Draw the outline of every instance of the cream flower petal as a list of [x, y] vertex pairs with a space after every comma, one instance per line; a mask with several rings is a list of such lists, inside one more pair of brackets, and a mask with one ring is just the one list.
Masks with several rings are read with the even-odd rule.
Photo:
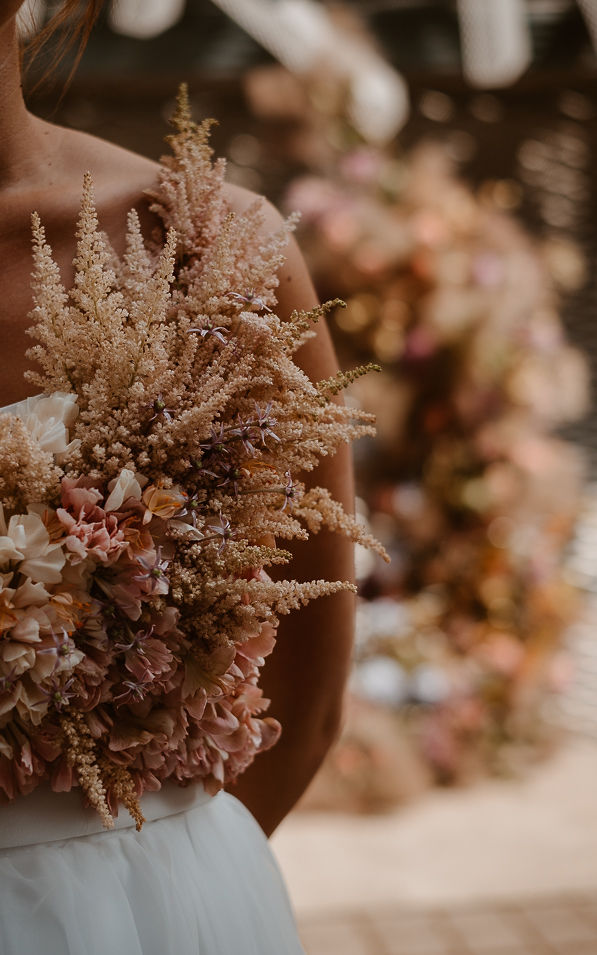
[[14, 546], [21, 551], [24, 558], [29, 558], [43, 553], [49, 547], [49, 536], [46, 528], [38, 515], [33, 513], [15, 515], [11, 517], [8, 528], [8, 536], [14, 541]]
[[25, 609], [17, 609], [18, 621], [11, 629], [10, 634], [11, 639], [26, 643], [38, 643], [41, 639], [40, 634], [46, 635], [52, 632], [52, 620], [48, 613], [51, 607], [48, 603], [42, 607], [34, 606], [30, 606]]
[[20, 696], [16, 703], [17, 710], [21, 718], [25, 721], [30, 722], [34, 725], [39, 725], [46, 714], [49, 708], [47, 696], [42, 689], [29, 682], [27, 686], [21, 686]]
[[18, 587], [13, 598], [13, 605], [17, 608], [23, 608], [31, 606], [43, 606], [50, 601], [50, 595], [41, 582], [32, 583], [28, 578], [22, 585]]
[[20, 565], [20, 571], [36, 582], [40, 581], [45, 584], [51, 584], [60, 582], [62, 578], [61, 571], [65, 563], [66, 558], [63, 550], [59, 543], [47, 549], [46, 553], [32, 558], [25, 561]]
[[0, 565], [4, 564], [12, 560], [22, 560], [24, 557], [24, 553], [16, 547], [14, 540], [8, 536], [0, 536]]
[[68, 428], [73, 425], [78, 415], [78, 408], [75, 395], [61, 392], [57, 392], [48, 396], [42, 395], [29, 398], [10, 406], [4, 413], [8, 412], [21, 419], [42, 450], [54, 454], [65, 453], [69, 448], [69, 439]]
[[53, 653], [44, 653], [39, 652], [39, 648], [35, 647], [36, 655], [35, 663], [28, 672], [29, 678], [35, 683], [39, 684], [59, 670], [62, 660], [57, 661]]
[[[29, 644], [40, 642], [39, 635], [34, 635], [32, 626], [31, 631], [31, 639], [27, 641], [21, 638], [17, 641], [9, 640], [3, 645], [1, 655], [4, 662], [8, 664], [19, 674], [31, 668], [35, 662], [35, 650]], [[31, 622], [35, 625], [35, 620]]]
[[[8, 528], [8, 537], [25, 559], [19, 568], [20, 572], [34, 581], [40, 581], [44, 583], [58, 583], [61, 578], [61, 571], [66, 559], [60, 543], [51, 545], [47, 529], [38, 514], [34, 513], [15, 515], [11, 517]], [[0, 547], [2, 541], [0, 537]]]
[[4, 651], [3, 658], [8, 661], [10, 658], [5, 655], [9, 647], [21, 646], [40, 642], [39, 629], [39, 623], [35, 618], [28, 616], [23, 616], [12, 629], [10, 633], [11, 638], [14, 638], [14, 642], [7, 644], [7, 650]]
[[120, 475], [107, 486], [111, 492], [105, 503], [104, 508], [105, 511], [111, 511], [118, 510], [126, 499], [132, 497], [137, 500], [141, 500], [142, 487], [138, 480], [133, 471], [125, 468], [121, 470]]
[[[185, 535], [189, 540], [195, 540], [199, 541], [203, 539], [204, 534], [200, 530], [184, 520], [174, 519], [170, 519], [168, 523], [169, 528], [173, 528], [180, 533]], [[148, 512], [152, 517], [151, 512]]]
[[14, 708], [20, 692], [20, 685], [17, 684], [12, 692], [5, 695], [3, 700], [0, 700], [0, 716], [3, 716]]

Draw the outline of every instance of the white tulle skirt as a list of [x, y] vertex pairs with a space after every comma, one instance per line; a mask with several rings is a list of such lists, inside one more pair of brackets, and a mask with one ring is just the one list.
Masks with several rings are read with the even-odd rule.
[[40, 790], [0, 809], [0, 955], [235, 955], [299, 955], [303, 953], [282, 878], [260, 827], [240, 802], [225, 792], [210, 798], [199, 785], [183, 789], [173, 786], [143, 797], [142, 808], [147, 821], [139, 834], [123, 809], [113, 831], [104, 831], [94, 813], [81, 808], [78, 793], [58, 794]]

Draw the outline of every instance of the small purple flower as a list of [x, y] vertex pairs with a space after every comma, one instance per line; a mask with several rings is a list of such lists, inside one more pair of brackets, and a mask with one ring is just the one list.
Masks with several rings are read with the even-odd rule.
[[[195, 496], [188, 499], [185, 505], [177, 515], [177, 517], [189, 517], [193, 527], [197, 528], [197, 515], [202, 502]], [[214, 474], [211, 476], [215, 477], [218, 476]]]
[[11, 692], [18, 681], [18, 676], [14, 667], [10, 671], [10, 672], [0, 677], [0, 694], [8, 694]]
[[223, 462], [219, 476], [220, 480], [217, 486], [220, 488], [227, 487], [228, 485], [232, 485], [233, 492], [236, 496], [239, 490], [238, 485], [239, 480], [243, 477], [243, 471], [236, 465]]
[[242, 294], [235, 292], [229, 292], [228, 297], [236, 300], [236, 302], [242, 303], [255, 308], [259, 311], [265, 311], [271, 314], [272, 310], [260, 297], [256, 296], [254, 289], [251, 289]]
[[196, 327], [189, 328], [189, 333], [198, 333], [203, 339], [208, 336], [212, 336], [224, 344], [228, 344], [225, 336], [228, 332], [227, 328], [220, 326], [206, 326], [202, 328]]
[[166, 404], [161, 395], [158, 395], [153, 402], [150, 409], [153, 410], [154, 414], [149, 420], [149, 424], [160, 418], [167, 422], [171, 422], [174, 413], [174, 409], [166, 407]]
[[113, 702], [122, 705], [126, 703], [135, 703], [142, 702], [145, 697], [147, 688], [149, 681], [145, 682], [138, 682], [126, 680], [120, 684], [121, 693], [113, 697]]
[[247, 454], [253, 457], [256, 453], [256, 449], [253, 443], [255, 439], [256, 425], [254, 421], [250, 419], [245, 421], [238, 415], [236, 426], [229, 431], [230, 435], [240, 440]]
[[201, 459], [192, 459], [190, 463], [190, 469], [196, 473], [197, 477], [207, 476], [211, 478], [216, 478], [217, 474], [211, 470], [206, 467]]
[[135, 649], [142, 655], [144, 652], [143, 644], [145, 640], [152, 636], [154, 632], [154, 627], [153, 625], [147, 630], [140, 630], [135, 634], [133, 635], [129, 633], [131, 640], [126, 643], [118, 643], [114, 645], [114, 649], [120, 651], [124, 652]]
[[133, 576], [133, 580], [140, 582], [148, 582], [150, 585], [150, 592], [154, 593], [163, 581], [167, 581], [167, 576], [166, 571], [169, 564], [169, 560], [162, 557], [162, 548], [160, 544], [157, 549], [155, 559], [152, 564], [142, 556], [137, 557], [137, 563], [143, 568], [143, 572]]
[[208, 530], [212, 532], [212, 536], [205, 537], [203, 541], [216, 540], [220, 540], [219, 550], [220, 554], [228, 542], [230, 540], [235, 536], [236, 532], [232, 527], [229, 520], [222, 515], [220, 515], [218, 524], [208, 525]]
[[97, 606], [95, 613], [96, 616], [100, 614], [109, 621], [116, 619], [119, 615], [118, 609], [112, 602], [101, 599], [97, 597], [94, 597], [94, 601]]
[[256, 425], [260, 431], [262, 444], [265, 445], [267, 436], [280, 443], [280, 439], [271, 428], [278, 423], [275, 418], [271, 415], [272, 403], [271, 401], [266, 404], [265, 408], [261, 408], [257, 403], [255, 405], [257, 416], [257, 421]]
[[296, 487], [297, 486], [293, 483], [290, 471], [286, 471], [285, 474], [286, 479], [286, 484], [283, 490], [284, 494], [284, 501], [281, 510], [285, 510], [287, 507], [291, 510], [294, 502]]
[[56, 654], [57, 661], [59, 657], [68, 658], [76, 649], [76, 643], [70, 638], [64, 629], [60, 634], [52, 633], [53, 646], [44, 648], [37, 651], [39, 655], [48, 654]]
[[74, 692], [70, 692], [71, 688], [75, 682], [75, 677], [73, 675], [62, 684], [55, 678], [49, 681], [50, 683], [49, 688], [39, 687], [56, 710], [60, 712], [66, 706], [67, 706], [76, 694]]
[[221, 423], [217, 426], [213, 425], [211, 429], [211, 433], [208, 441], [201, 443], [200, 448], [207, 453], [218, 453], [216, 454], [228, 453], [228, 448], [226, 447], [227, 435], [226, 430]]

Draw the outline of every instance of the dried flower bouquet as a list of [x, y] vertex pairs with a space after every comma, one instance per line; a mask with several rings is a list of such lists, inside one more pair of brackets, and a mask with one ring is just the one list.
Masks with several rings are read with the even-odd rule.
[[39, 369], [29, 376], [44, 392], [0, 414], [0, 790], [8, 800], [31, 791], [45, 778], [56, 792], [78, 786], [109, 828], [121, 801], [141, 827], [140, 795], [171, 778], [181, 784], [200, 777], [211, 794], [242, 772], [258, 752], [274, 744], [281, 728], [262, 714], [268, 705], [258, 685], [259, 670], [274, 644], [277, 619], [308, 600], [350, 586], [343, 582], [271, 580], [263, 568], [289, 561], [290, 555], [272, 542], [306, 537], [324, 524], [370, 546], [377, 546], [322, 488], [307, 490], [297, 477], [345, 442], [372, 431], [371, 417], [334, 402], [333, 396], [351, 376], [313, 384], [292, 359], [325, 307], [281, 321], [275, 314], [277, 276], [292, 220], [276, 235], [264, 241], [259, 201], [237, 218], [229, 212], [223, 188], [224, 163], [212, 163], [207, 124], [193, 124], [184, 90], [174, 119], [173, 154], [161, 166], [152, 209], [163, 219], [165, 238], [160, 248], [145, 245], [135, 212], [129, 215], [126, 253], [120, 261], [99, 230], [90, 177], [85, 179], [72, 290], [66, 293], [38, 217], [34, 215], [34, 345], [29, 353]]

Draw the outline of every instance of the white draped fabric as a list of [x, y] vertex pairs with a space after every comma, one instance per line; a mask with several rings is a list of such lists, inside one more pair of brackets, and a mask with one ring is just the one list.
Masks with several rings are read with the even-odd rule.
[[198, 784], [184, 789], [167, 784], [160, 793], [150, 793], [142, 798], [142, 807], [147, 820], [139, 834], [125, 810], [121, 810], [115, 831], [104, 831], [95, 812], [83, 809], [78, 792], [56, 794], [43, 788], [0, 809], [0, 955], [107, 955], [303, 955], [282, 879], [261, 828], [237, 799], [225, 793], [210, 798]]

